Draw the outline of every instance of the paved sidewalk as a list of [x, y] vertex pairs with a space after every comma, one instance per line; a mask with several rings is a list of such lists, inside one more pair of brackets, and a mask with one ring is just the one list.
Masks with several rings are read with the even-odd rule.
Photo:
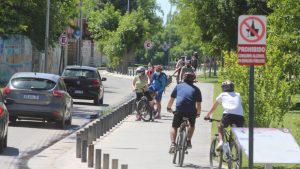
[[[173, 169], [178, 167], [172, 163], [173, 156], [168, 153], [170, 142], [169, 132], [172, 120], [172, 114], [166, 112], [166, 105], [171, 92], [175, 85], [174, 79], [173, 83], [167, 88], [162, 100], [162, 119], [151, 122], [135, 121], [135, 115], [131, 115], [109, 133], [97, 140], [95, 148], [101, 148], [103, 153], [110, 154], [110, 159], [119, 159], [119, 164], [128, 164], [128, 169]], [[196, 128], [192, 142], [193, 147], [186, 156], [184, 162], [184, 168], [189, 169], [194, 169], [209, 168], [209, 155], [211, 124], [202, 120], [205, 114], [212, 105], [213, 97], [213, 88], [212, 84], [202, 83], [195, 84], [201, 89], [203, 99], [201, 117], [197, 119]], [[81, 163], [81, 159], [75, 158], [75, 146], [76, 138], [74, 133], [38, 154], [28, 162], [29, 169], [88, 169], [87, 163]]]

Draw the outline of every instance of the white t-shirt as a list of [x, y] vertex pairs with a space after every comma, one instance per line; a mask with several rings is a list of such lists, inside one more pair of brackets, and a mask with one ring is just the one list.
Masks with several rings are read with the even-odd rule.
[[225, 114], [233, 114], [243, 116], [243, 113], [242, 102], [240, 94], [235, 92], [222, 92], [216, 99], [216, 101], [221, 104], [222, 104], [224, 112], [222, 113]]

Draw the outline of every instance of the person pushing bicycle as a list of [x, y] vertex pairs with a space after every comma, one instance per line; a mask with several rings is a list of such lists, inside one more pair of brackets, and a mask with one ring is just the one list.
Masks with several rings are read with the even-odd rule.
[[183, 120], [183, 117], [187, 117], [189, 120], [190, 125], [189, 125], [188, 129], [187, 140], [187, 148], [192, 148], [191, 140], [194, 132], [195, 127], [196, 117], [199, 117], [201, 112], [201, 107], [202, 97], [200, 89], [193, 84], [196, 77], [195, 73], [191, 72], [186, 72], [183, 77], [183, 83], [177, 84], [175, 88], [173, 90], [171, 94], [171, 96], [168, 102], [167, 109], [168, 112], [173, 113], [173, 111], [171, 108], [173, 104], [175, 99], [176, 99], [176, 108], [173, 119], [171, 131], [170, 132], [171, 144], [170, 148], [169, 153], [174, 153], [176, 145], [175, 141], [177, 134], [177, 130], [180, 126]]
[[242, 102], [240, 94], [234, 91], [234, 85], [232, 81], [228, 80], [225, 80], [221, 85], [222, 91], [223, 91], [216, 99], [212, 107], [205, 117], [205, 119], [210, 119], [211, 116], [220, 103], [221, 104], [223, 108], [223, 115], [220, 123], [218, 127], [219, 137], [219, 142], [216, 148], [216, 149], [220, 149], [223, 144], [223, 138], [224, 134], [223, 132], [224, 128], [226, 128], [230, 125], [234, 124], [238, 127], [242, 127], [244, 122], [243, 111]]
[[[145, 75], [145, 71], [146, 69], [142, 66], [141, 66], [136, 69], [136, 74], [138, 74], [134, 77], [132, 85], [133, 89], [136, 93], [136, 101], [139, 101], [143, 96], [144, 95], [146, 96], [148, 100], [151, 107], [153, 107], [153, 99], [149, 91], [148, 84], [148, 78], [146, 74]], [[139, 112], [137, 112], [137, 121], [141, 120], [141, 118]]]

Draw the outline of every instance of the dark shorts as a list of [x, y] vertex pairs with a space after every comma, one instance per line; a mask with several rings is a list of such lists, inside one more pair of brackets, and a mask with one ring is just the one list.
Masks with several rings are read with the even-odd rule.
[[159, 102], [161, 102], [162, 98], [162, 96], [163, 92], [158, 92], [156, 96], [155, 95], [155, 100]]
[[244, 117], [239, 115], [231, 114], [223, 114], [223, 116], [221, 122], [221, 126], [222, 124], [225, 128], [229, 126], [230, 125], [231, 127], [233, 123], [234, 124], [238, 127], [243, 127], [244, 119]]
[[181, 112], [177, 112], [175, 113], [174, 114], [172, 125], [172, 127], [177, 128], [179, 128], [181, 124], [183, 121], [183, 117], [185, 117], [189, 118], [189, 122], [191, 127], [194, 127], [195, 125], [196, 119], [196, 115], [189, 114], [179, 113]]
[[[151, 96], [150, 92], [149, 91], [146, 91], [145, 93], [144, 91], [144, 95], [147, 97], [148, 101], [152, 101], [153, 99]], [[143, 97], [143, 93], [140, 93], [136, 92], [136, 101], [138, 101]]]

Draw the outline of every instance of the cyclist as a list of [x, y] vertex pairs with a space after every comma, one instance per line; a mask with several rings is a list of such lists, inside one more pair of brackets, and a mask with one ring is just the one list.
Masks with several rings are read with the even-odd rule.
[[150, 82], [150, 87], [149, 85], [150, 90], [157, 92], [157, 96], [156, 94], [155, 98], [156, 112], [157, 110], [155, 118], [157, 119], [161, 119], [161, 105], [162, 95], [164, 91], [167, 84], [167, 76], [163, 71], [163, 67], [161, 65], [157, 65], [155, 69], [155, 73], [154, 73]]
[[183, 77], [186, 72], [194, 72], [194, 70], [191, 64], [191, 60], [186, 60], [186, 65], [182, 67], [180, 73], [179, 78], [179, 82], [183, 82]]
[[176, 79], [177, 85], [179, 83], [179, 79], [182, 66], [183, 67], [185, 63], [184, 59], [185, 61], [185, 57], [183, 56], [181, 56], [177, 62], [176, 65], [175, 70], [172, 76], [173, 76], [177, 73]]
[[[148, 78], [146, 74], [145, 73], [145, 68], [142, 66], [141, 66], [136, 69], [136, 74], [138, 74], [134, 77], [132, 85], [133, 89], [136, 93], [136, 101], [139, 101], [143, 96], [144, 95], [146, 96], [148, 100], [151, 107], [153, 107], [153, 100], [149, 91], [148, 86]], [[139, 112], [137, 112], [137, 121], [141, 120], [141, 118]]]
[[175, 88], [173, 90], [167, 106], [167, 111], [169, 112], [173, 112], [171, 108], [175, 99], [176, 99], [176, 110], [173, 119], [171, 131], [170, 130], [171, 145], [169, 153], [174, 153], [175, 151], [175, 146], [176, 146], [175, 142], [177, 134], [177, 130], [180, 126], [183, 120], [182, 118], [185, 117], [189, 118], [189, 122], [190, 124], [188, 129], [187, 140], [187, 148], [192, 148], [191, 141], [191, 139], [193, 135], [195, 127], [196, 117], [199, 117], [201, 112], [201, 107], [202, 97], [200, 89], [193, 84], [196, 77], [195, 73], [191, 72], [186, 72], [183, 77], [184, 81], [183, 83], [177, 84]]
[[244, 120], [243, 113], [242, 102], [240, 94], [234, 91], [234, 85], [232, 81], [228, 80], [225, 80], [221, 85], [222, 90], [223, 92], [217, 97], [215, 102], [210, 110], [205, 117], [205, 118], [209, 118], [218, 106], [220, 104], [222, 104], [223, 110], [223, 115], [220, 123], [218, 127], [219, 137], [219, 143], [216, 148], [220, 149], [223, 144], [223, 132], [224, 128], [226, 128], [230, 125], [234, 124], [238, 127], [242, 127], [243, 125]]

